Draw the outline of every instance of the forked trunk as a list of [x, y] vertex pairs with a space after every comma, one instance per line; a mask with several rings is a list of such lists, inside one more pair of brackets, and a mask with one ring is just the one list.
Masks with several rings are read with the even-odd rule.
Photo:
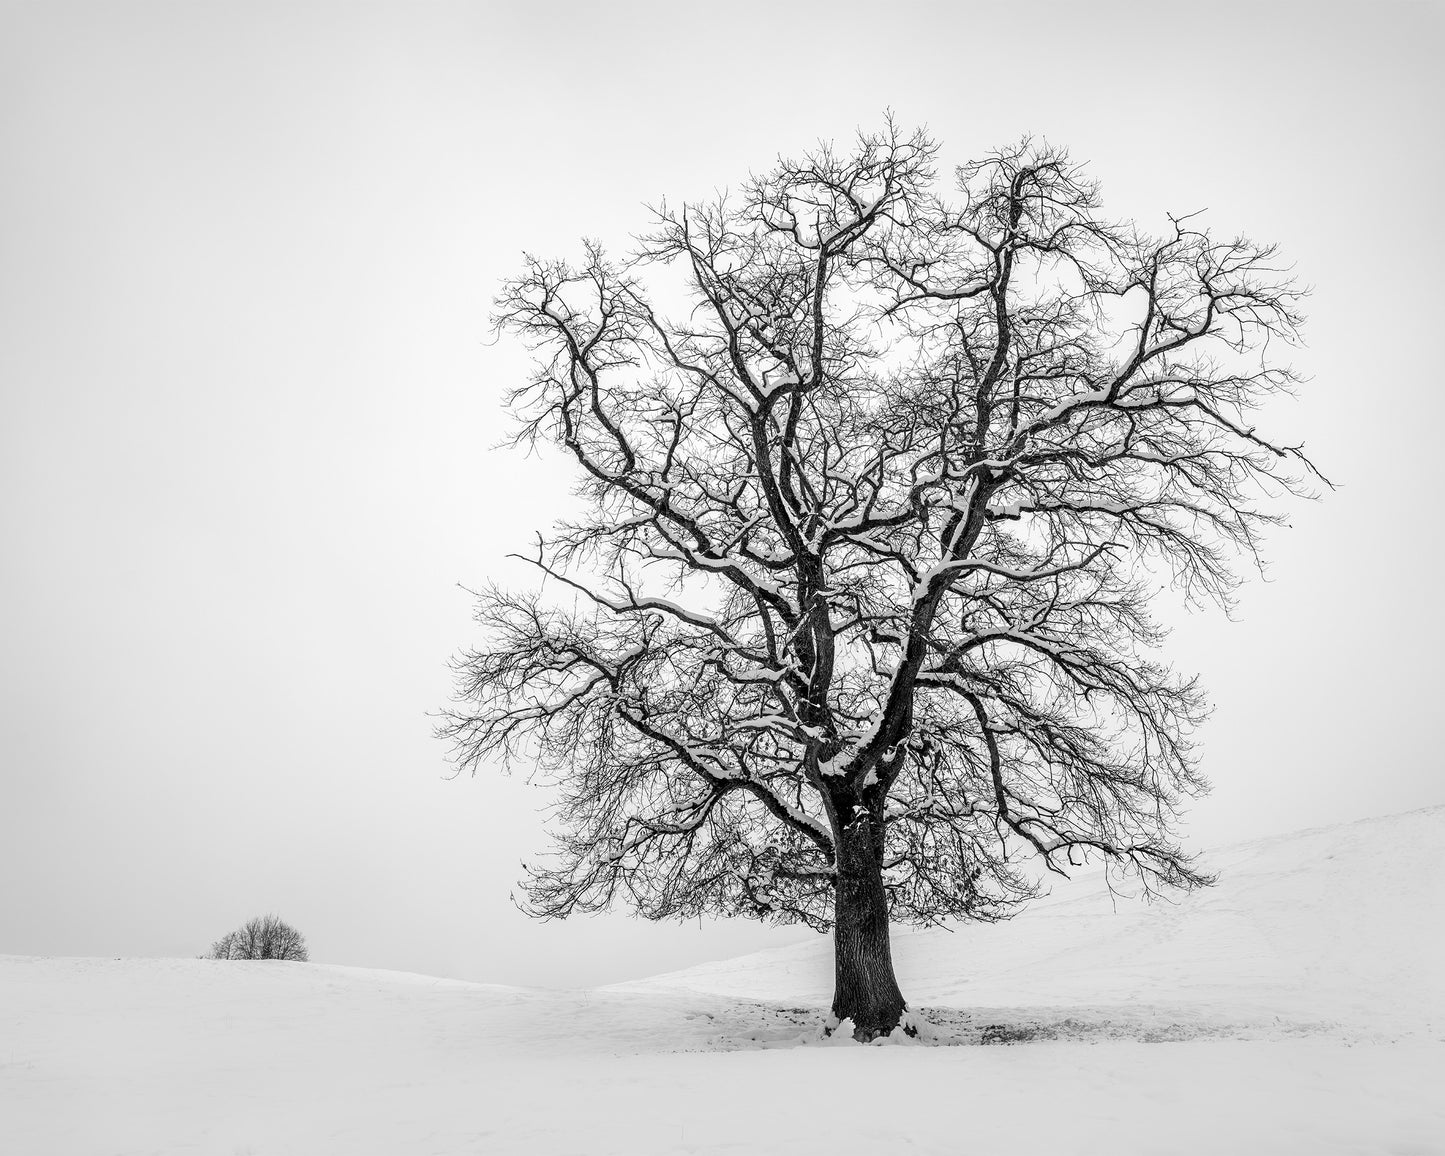
[[874, 825], [867, 818], [845, 825], [837, 837], [837, 872], [835, 888], [835, 995], [831, 1012], [837, 1021], [852, 1020], [854, 1037], [862, 1043], [893, 1032], [907, 1009], [895, 976], [891, 956], [887, 899], [882, 877], [881, 849], [874, 838]]

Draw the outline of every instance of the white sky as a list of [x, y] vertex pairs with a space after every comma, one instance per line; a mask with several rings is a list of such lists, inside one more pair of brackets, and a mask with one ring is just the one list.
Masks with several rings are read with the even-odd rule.
[[582, 234], [620, 242], [645, 223], [642, 202], [706, 195], [787, 152], [876, 123], [885, 105], [943, 140], [945, 167], [1032, 131], [1066, 145], [1104, 181], [1107, 212], [1157, 225], [1165, 212], [1207, 208], [1214, 227], [1277, 241], [1314, 291], [1301, 367], [1315, 379], [1270, 421], [1342, 486], [1271, 541], [1271, 582], [1247, 585], [1234, 624], [1213, 612], [1183, 619], [1170, 656], [1203, 677], [1217, 708], [1203, 741], [1214, 790], [1187, 827], [1194, 847], [1445, 801], [1435, 724], [1441, 681], [1439, 440], [1445, 427], [1440, 360], [1442, 21], [1438, 6], [868, 5], [337, 4], [0, 3], [0, 953], [192, 956], [249, 916], [274, 909], [306, 933], [318, 960], [520, 983], [596, 984], [800, 936], [745, 925], [696, 929], [614, 918], [535, 925], [509, 906], [520, 858], [543, 848], [543, 793], [497, 774], [452, 781], [429, 717], [449, 696], [448, 656], [471, 637], [467, 586], [512, 574], [501, 558], [548, 524], [569, 483], [549, 464], [488, 449], [505, 430], [497, 401], [526, 365], [518, 349], [485, 345], [489, 298], [523, 249], [570, 256]]

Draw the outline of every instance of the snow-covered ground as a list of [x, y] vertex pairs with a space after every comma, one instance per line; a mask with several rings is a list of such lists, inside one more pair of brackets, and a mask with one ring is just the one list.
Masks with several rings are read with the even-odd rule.
[[822, 1045], [817, 1030], [830, 994], [828, 946], [822, 940], [605, 989], [572, 992], [511, 988], [327, 965], [0, 957], [0, 1153], [171, 1153], [294, 1154], [823, 1153], [1445, 1153], [1445, 921], [1436, 884], [1445, 855], [1445, 808], [1434, 809], [1244, 844], [1210, 857], [1221, 884], [1175, 905], [1114, 904], [1094, 879], [1071, 884], [1006, 925], [896, 935], [900, 982], [931, 1027], [924, 1046]]

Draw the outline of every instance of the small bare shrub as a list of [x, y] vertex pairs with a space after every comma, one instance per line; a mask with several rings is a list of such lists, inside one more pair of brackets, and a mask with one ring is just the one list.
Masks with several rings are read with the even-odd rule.
[[268, 915], [252, 918], [239, 928], [214, 942], [204, 958], [230, 960], [263, 960], [272, 959], [305, 962], [308, 958], [304, 935], [276, 916]]

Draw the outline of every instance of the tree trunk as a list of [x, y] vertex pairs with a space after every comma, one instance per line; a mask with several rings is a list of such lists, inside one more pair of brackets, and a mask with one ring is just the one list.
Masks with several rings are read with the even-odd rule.
[[892, 965], [887, 900], [882, 877], [880, 838], [875, 838], [876, 822], [867, 815], [840, 825], [836, 835], [837, 869], [835, 888], [835, 995], [831, 1012], [837, 1021], [852, 1019], [854, 1037], [862, 1043], [890, 1033], [899, 1025], [906, 1008]]

